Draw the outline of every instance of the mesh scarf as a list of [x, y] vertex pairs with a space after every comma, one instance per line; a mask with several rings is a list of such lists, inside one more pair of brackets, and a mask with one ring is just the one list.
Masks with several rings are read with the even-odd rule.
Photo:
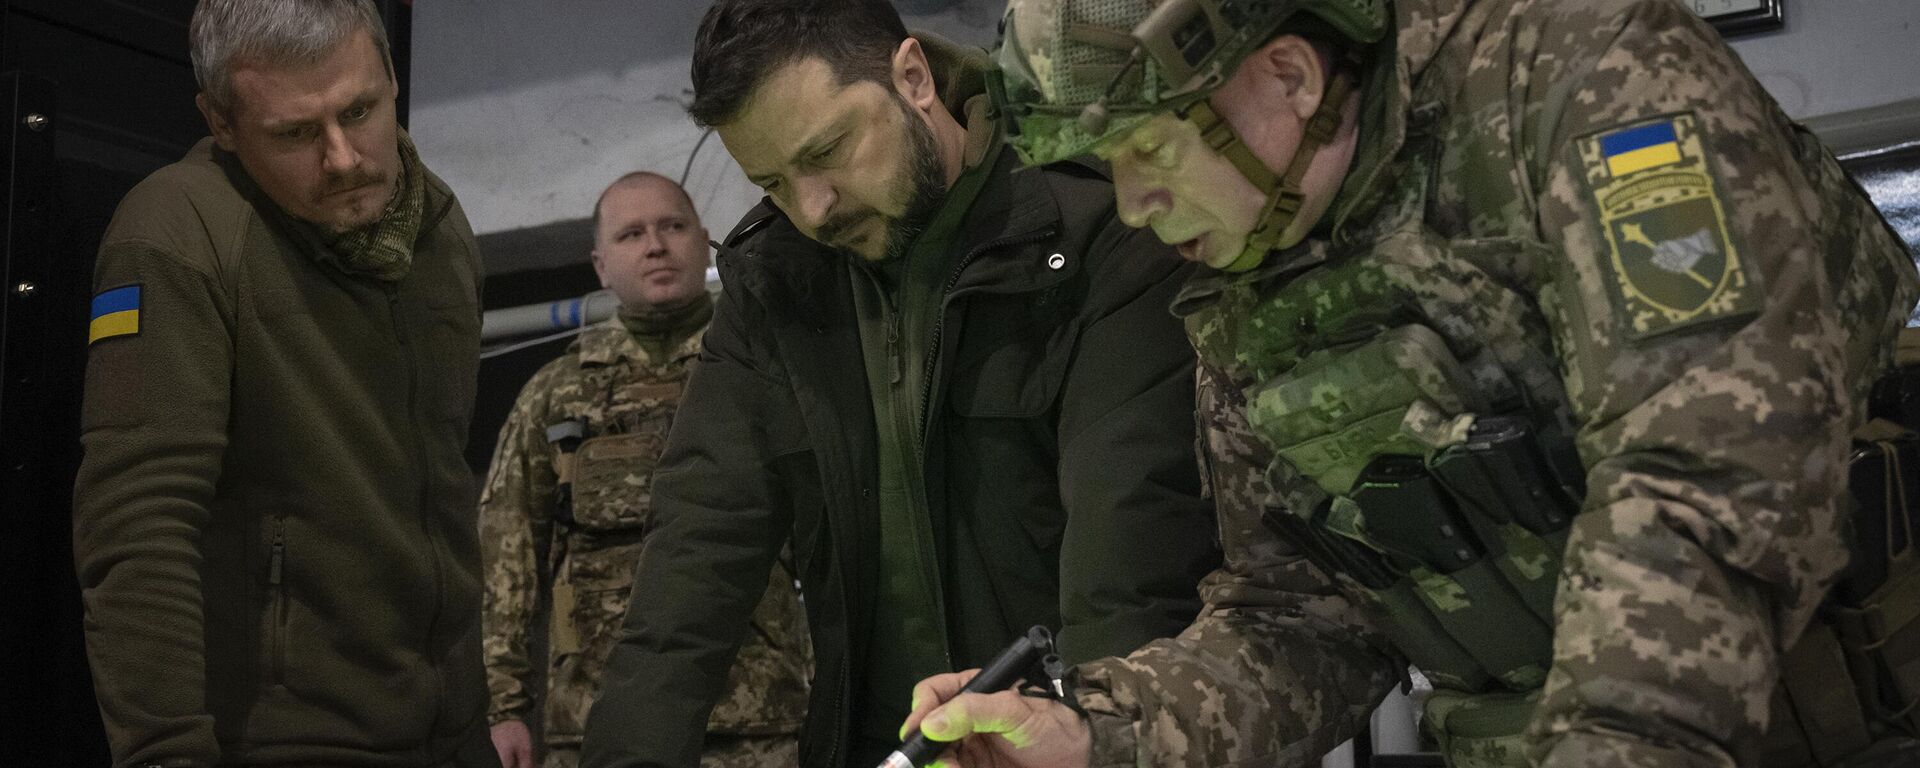
[[347, 272], [392, 282], [403, 279], [410, 269], [414, 243], [422, 224], [425, 190], [424, 170], [409, 136], [401, 131], [398, 141], [402, 169], [399, 187], [381, 218], [372, 225], [344, 233], [332, 239], [331, 249], [337, 257], [340, 268]]

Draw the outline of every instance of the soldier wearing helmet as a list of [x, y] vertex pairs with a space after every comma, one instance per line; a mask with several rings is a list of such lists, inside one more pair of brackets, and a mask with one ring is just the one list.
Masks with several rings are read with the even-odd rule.
[[1900, 434], [1871, 395], [1920, 290], [1907, 249], [1823, 146], [1783, 114], [1711, 28], [1670, 0], [1012, 0], [999, 49], [1001, 107], [1013, 145], [1030, 164], [1091, 151], [1112, 163], [1119, 214], [1204, 265], [1174, 305], [1200, 355], [1199, 423], [1228, 562], [1202, 584], [1209, 605], [1180, 637], [1080, 666], [1070, 706], [1012, 693], [955, 695], [966, 673], [923, 680], [907, 725], [950, 741], [960, 765], [1305, 765], [1351, 735], [1409, 664], [1434, 683], [1421, 722], [1453, 767], [1915, 765], [1920, 695], [1920, 572], [1912, 545], [1857, 546], [1910, 523], [1911, 505], [1874, 498], [1901, 486], [1898, 461], [1848, 490], [1848, 452]]

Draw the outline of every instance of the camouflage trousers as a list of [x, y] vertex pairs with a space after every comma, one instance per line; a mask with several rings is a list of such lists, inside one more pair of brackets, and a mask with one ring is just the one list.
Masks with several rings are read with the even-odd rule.
[[[708, 734], [700, 764], [702, 768], [794, 768], [798, 763], [798, 736], [740, 736], [721, 734]], [[580, 752], [577, 745], [551, 747], [541, 768], [579, 768]]]

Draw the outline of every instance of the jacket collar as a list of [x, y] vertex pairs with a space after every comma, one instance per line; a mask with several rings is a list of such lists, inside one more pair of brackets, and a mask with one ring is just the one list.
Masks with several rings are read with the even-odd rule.
[[[729, 236], [720, 253], [726, 277], [737, 280], [738, 287], [761, 297], [770, 304], [812, 306], [839, 296], [839, 288], [847, 283], [846, 272], [852, 265], [849, 257], [807, 238], [768, 200], [764, 200]], [[952, 242], [974, 251], [993, 243], [1037, 241], [1060, 232], [1062, 214], [1043, 170], [1021, 168], [1014, 153], [1002, 152]], [[953, 289], [1017, 292], [1047, 288], [1076, 272], [1078, 259], [1070, 259], [1063, 269], [1054, 269], [1043, 259], [994, 258], [989, 248], [965, 272]], [[1079, 163], [1098, 172], [1101, 167]]]
[[680, 363], [699, 355], [705, 328], [694, 332], [668, 352], [664, 360], [654, 360], [616, 315], [583, 331], [572, 344], [570, 351], [577, 355], [582, 366], [604, 366], [626, 361], [636, 366], [646, 367]]
[[1377, 45], [1364, 66], [1364, 97], [1360, 115], [1362, 135], [1351, 169], [1333, 205], [1330, 220], [1336, 240], [1344, 240], [1367, 214], [1377, 207], [1392, 184], [1396, 167], [1394, 161], [1409, 138], [1409, 117], [1423, 105], [1415, 103], [1417, 87], [1447, 42], [1456, 34], [1472, 0], [1398, 0], [1393, 4], [1397, 32]]

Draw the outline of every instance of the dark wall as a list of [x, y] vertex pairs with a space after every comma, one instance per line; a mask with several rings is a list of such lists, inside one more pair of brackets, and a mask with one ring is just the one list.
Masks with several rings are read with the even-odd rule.
[[32, 735], [14, 741], [10, 763], [74, 766], [106, 765], [108, 758], [80, 636], [80, 607], [70, 547], [70, 493], [79, 455], [78, 418], [93, 252], [119, 198], [141, 177], [183, 154], [203, 133], [187, 57], [186, 30], [191, 0], [102, 1], [15, 0], [0, 18], [0, 74], [7, 90], [7, 229], [0, 336], [0, 505], [11, 519], [5, 544], [12, 620], [6, 625], [10, 689], [33, 694], [4, 697], [9, 733]]

